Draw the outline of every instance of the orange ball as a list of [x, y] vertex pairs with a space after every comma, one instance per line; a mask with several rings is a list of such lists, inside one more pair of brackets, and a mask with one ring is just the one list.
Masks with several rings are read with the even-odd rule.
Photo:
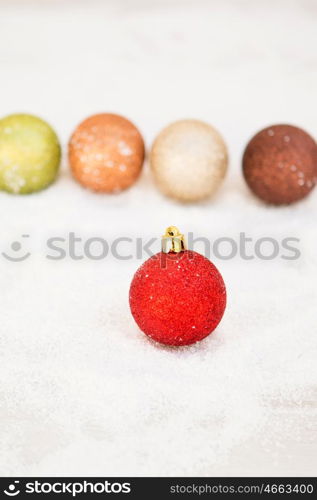
[[144, 160], [145, 151], [143, 138], [137, 128], [126, 118], [113, 114], [104, 113], [91, 116], [82, 122], [75, 130], [70, 139], [68, 152], [70, 166], [74, 176], [82, 185], [97, 192], [110, 193], [118, 192], [127, 188], [135, 182], [141, 171]]

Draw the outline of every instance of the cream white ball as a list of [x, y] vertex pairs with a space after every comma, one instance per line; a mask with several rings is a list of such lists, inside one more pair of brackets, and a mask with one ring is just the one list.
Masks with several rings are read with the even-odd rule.
[[218, 188], [226, 174], [228, 163], [228, 155], [225, 143], [218, 131], [208, 124], [201, 121], [191, 119], [174, 122], [162, 130], [155, 140], [152, 149], [150, 159], [151, 168], [158, 186], [163, 193], [180, 201], [193, 202], [211, 196]]

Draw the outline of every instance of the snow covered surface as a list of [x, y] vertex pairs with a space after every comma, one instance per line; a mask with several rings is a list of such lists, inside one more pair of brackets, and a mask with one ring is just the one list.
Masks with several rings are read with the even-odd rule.
[[[0, 250], [9, 253], [11, 241], [19, 240], [32, 255], [25, 262], [13, 263], [0, 256], [1, 402], [0, 409], [1, 475], [307, 475], [316, 473], [317, 353], [316, 310], [317, 251], [316, 246], [317, 190], [301, 204], [286, 208], [267, 208], [250, 195], [240, 175], [241, 152], [251, 135], [268, 124], [285, 122], [301, 126], [316, 137], [317, 39], [317, 5], [313, 0], [295, 1], [117, 1], [6, 1], [0, 1], [0, 37], [1, 115], [22, 111], [37, 114], [52, 123], [65, 146], [73, 127], [92, 112], [116, 111], [135, 121], [149, 146], [160, 129], [172, 120], [189, 117], [207, 120], [223, 134], [230, 151], [230, 170], [216, 198], [196, 205], [182, 205], [165, 198], [155, 189], [147, 164], [138, 184], [119, 196], [98, 196], [83, 189], [71, 179], [66, 162], [56, 185], [34, 196], [16, 197], [0, 192]], [[238, 238], [241, 231], [251, 237], [300, 238], [301, 257], [293, 262], [279, 258], [274, 260], [214, 259], [228, 287], [228, 309], [216, 332], [200, 344], [177, 350], [154, 345], [138, 330], [129, 313], [128, 292], [132, 275], [143, 260], [73, 260], [53, 261], [45, 258], [45, 240], [52, 236], [63, 236], [72, 231], [82, 238], [101, 236], [110, 241], [120, 236], [156, 238], [172, 223], [184, 232], [193, 231], [196, 236]]]

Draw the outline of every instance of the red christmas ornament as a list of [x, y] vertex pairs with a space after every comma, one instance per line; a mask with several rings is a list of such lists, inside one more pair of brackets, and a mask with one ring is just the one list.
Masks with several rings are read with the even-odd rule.
[[132, 281], [130, 289], [130, 306], [133, 317], [142, 331], [154, 340], [163, 344], [176, 346], [189, 345], [201, 340], [210, 334], [217, 326], [222, 318], [226, 305], [226, 289], [222, 276], [215, 266], [206, 258], [197, 252], [185, 250], [183, 237], [175, 227], [171, 226], [167, 229], [163, 239], [163, 251], [151, 257], [138, 269]]

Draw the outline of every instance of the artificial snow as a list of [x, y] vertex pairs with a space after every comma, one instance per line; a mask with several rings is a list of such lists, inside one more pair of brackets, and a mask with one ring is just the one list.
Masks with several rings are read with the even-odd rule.
[[[13, 257], [30, 251], [32, 256], [20, 262], [12, 262], [0, 254], [0, 398], [1, 475], [315, 475], [317, 394], [316, 276], [317, 270], [316, 232], [317, 190], [303, 202], [284, 208], [265, 207], [250, 194], [241, 176], [241, 154], [248, 139], [261, 128], [276, 123], [292, 123], [316, 135], [317, 41], [315, 1], [296, 3], [285, 1], [141, 1], [75, 2], [47, 1], [17, 2], [10, 0], [0, 2], [1, 115], [25, 111], [45, 118], [56, 130], [64, 146], [78, 123], [95, 112], [117, 112], [132, 120], [144, 135], [148, 149], [157, 133], [171, 121], [187, 117], [205, 120], [217, 128], [228, 144], [230, 159], [228, 176], [214, 199], [199, 204], [183, 205], [166, 199], [156, 189], [146, 163], [141, 179], [129, 191], [111, 196], [94, 194], [82, 188], [71, 178], [65, 157], [58, 181], [46, 191], [26, 197], [0, 193], [1, 218], [0, 251]], [[284, 237], [299, 238], [300, 259], [287, 261], [280, 256], [272, 260], [234, 258], [227, 260], [212, 257], [228, 287], [228, 306], [221, 324], [209, 338], [194, 346], [178, 349], [155, 345], [139, 331], [129, 312], [128, 294], [131, 277], [147, 255], [137, 259], [134, 245], [121, 244], [122, 253], [134, 253], [131, 260], [70, 258], [67, 249], [71, 231], [84, 240], [100, 236], [110, 243], [119, 237], [159, 238], [172, 223], [182, 231], [213, 240], [224, 236], [238, 241], [241, 232], [254, 240], [273, 236], [280, 244]], [[47, 238], [64, 237], [65, 260], [48, 259]], [[19, 252], [10, 247], [17, 240], [23, 245]], [[78, 254], [83, 255], [83, 244], [79, 242]], [[160, 251], [159, 239], [154, 249]]]

